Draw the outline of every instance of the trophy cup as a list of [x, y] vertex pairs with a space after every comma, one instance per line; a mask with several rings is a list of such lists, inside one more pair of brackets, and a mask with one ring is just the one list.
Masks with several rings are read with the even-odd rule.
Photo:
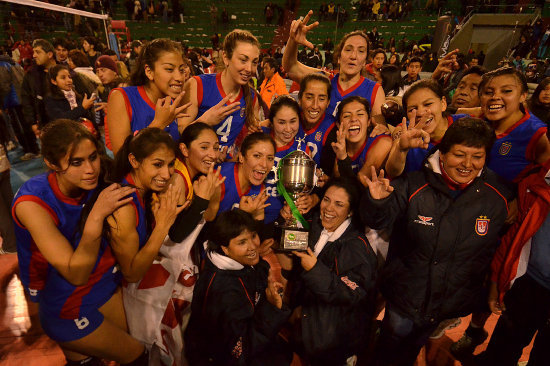
[[316, 165], [312, 158], [301, 150], [297, 150], [290, 153], [279, 161], [277, 172], [278, 178], [278, 192], [283, 196], [290, 207], [293, 215], [292, 219], [286, 220], [284, 225], [280, 227], [281, 231], [281, 241], [278, 249], [282, 251], [306, 250], [308, 246], [308, 236], [309, 226], [307, 222], [299, 212], [294, 203], [302, 193], [310, 193], [313, 189], [315, 185], [315, 175]]

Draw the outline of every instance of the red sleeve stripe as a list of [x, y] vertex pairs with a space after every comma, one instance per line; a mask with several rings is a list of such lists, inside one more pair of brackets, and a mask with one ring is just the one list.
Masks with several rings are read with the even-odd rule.
[[547, 127], [540, 127], [532, 136], [526, 149], [526, 159], [531, 162], [536, 162], [536, 146], [539, 140], [547, 131]]
[[371, 108], [372, 108], [375, 102], [376, 97], [378, 89], [379, 89], [381, 85], [378, 83], [377, 82], [373, 88], [373, 89], [370, 100], [371, 100]]
[[484, 183], [484, 184], [494, 190], [504, 201], [506, 206], [507, 212], [509, 212], [508, 206], [508, 202], [507, 200], [496, 188], [489, 184], [485, 182]]
[[111, 93], [115, 90], [120, 91], [124, 99], [125, 103], [125, 107], [130, 121], [132, 120], [132, 108], [127, 94], [124, 89], [120, 88], [115, 88], [109, 93]]
[[202, 79], [198, 76], [196, 76], [192, 77], [196, 80], [197, 84], [197, 104], [199, 107], [202, 103], [203, 97], [203, 88]]
[[413, 197], [423, 189], [428, 186], [428, 183], [425, 184], [419, 188], [409, 197], [408, 201], [410, 202]]
[[249, 301], [253, 309], [254, 309], [254, 304], [251, 299], [241, 278], [239, 276], [239, 280], [242, 286]]
[[22, 223], [18, 219], [15, 211], [16, 205], [22, 202], [27, 201], [36, 203], [45, 209], [52, 218], [56, 226], [59, 225], [59, 220], [57, 215], [53, 209], [45, 202], [37, 196], [29, 195], [24, 195], [17, 198], [12, 207], [12, 216], [16, 224], [23, 229], [26, 229]]
[[331, 131], [334, 127], [337, 124], [333, 122], [329, 128], [326, 131], [323, 138], [322, 142], [322, 146], [324, 146], [329, 135]]

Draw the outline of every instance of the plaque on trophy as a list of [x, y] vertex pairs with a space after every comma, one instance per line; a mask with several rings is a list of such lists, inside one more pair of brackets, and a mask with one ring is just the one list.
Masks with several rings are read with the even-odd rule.
[[311, 192], [315, 185], [315, 175], [316, 165], [312, 158], [300, 149], [292, 152], [279, 161], [277, 172], [278, 180], [278, 190], [290, 206], [292, 214], [292, 218], [287, 220], [281, 227], [281, 237], [280, 244], [278, 249], [282, 251], [291, 251], [295, 250], [302, 251], [306, 250], [308, 246], [308, 242], [309, 226], [301, 214], [296, 207], [295, 202], [301, 194], [307, 194]]

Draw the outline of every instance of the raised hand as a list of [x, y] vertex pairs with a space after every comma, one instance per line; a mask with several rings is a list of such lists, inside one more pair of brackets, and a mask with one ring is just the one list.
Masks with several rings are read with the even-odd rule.
[[407, 126], [406, 119], [404, 116], [401, 126], [402, 131], [399, 137], [399, 146], [400, 150], [405, 151], [414, 148], [420, 148], [427, 149], [430, 139], [430, 135], [421, 128], [425, 125], [425, 120], [421, 120], [416, 126], [415, 124], [416, 114], [414, 111], [410, 121], [409, 126]]
[[256, 197], [250, 196], [242, 196], [239, 205], [240, 209], [251, 214], [255, 220], [263, 220], [264, 216], [264, 209], [271, 204], [266, 203], [268, 196], [264, 188]]
[[337, 137], [336, 142], [332, 142], [331, 145], [335, 153], [338, 160], [345, 160], [348, 156], [346, 148], [346, 131], [348, 127], [349, 123], [347, 122], [341, 122], [339, 127], [337, 131]]
[[87, 95], [88, 94], [85, 94], [82, 101], [82, 107], [87, 110], [93, 106], [95, 101], [96, 97], [93, 93], [89, 99]]
[[217, 164], [221, 164], [221, 163], [225, 162], [227, 156], [228, 150], [228, 146], [221, 146], [216, 161]]
[[271, 248], [275, 242], [274, 239], [270, 238], [263, 241], [260, 245], [258, 249], [258, 252], [261, 257], [263, 257], [273, 252], [273, 251]]
[[313, 13], [311, 9], [304, 18], [300, 17], [300, 19], [292, 21], [290, 29], [290, 33], [289, 37], [294, 40], [298, 44], [300, 44], [311, 49], [314, 47], [312, 43], [307, 40], [306, 36], [308, 32], [318, 26], [319, 22], [317, 21], [309, 25], [307, 25]]
[[217, 170], [214, 171], [214, 167], [212, 163], [206, 176], [202, 176], [197, 180], [193, 184], [193, 190], [195, 195], [206, 200], [210, 200], [213, 196], [220, 185], [225, 181], [226, 177], [220, 178], [221, 165]]
[[116, 210], [120, 207], [132, 201], [132, 197], [127, 197], [133, 193], [136, 189], [132, 187], [122, 187], [120, 184], [114, 183], [102, 190], [93, 206], [92, 211], [96, 214], [102, 219], [103, 219], [112, 214]]
[[390, 181], [386, 178], [384, 178], [384, 173], [383, 169], [380, 170], [380, 174], [377, 176], [375, 167], [371, 165], [371, 173], [372, 179], [370, 179], [366, 176], [361, 175], [360, 178], [362, 183], [369, 188], [369, 191], [372, 198], [377, 200], [386, 198], [393, 192], [394, 188], [390, 185]]
[[439, 60], [438, 66], [436, 68], [432, 74], [432, 79], [436, 80], [440, 78], [443, 74], [450, 73], [453, 71], [452, 66], [455, 61], [452, 60], [453, 56], [459, 53], [460, 51], [459, 49], [455, 49], [447, 54], [446, 56]]
[[295, 202], [295, 204], [301, 214], [305, 214], [308, 212], [319, 203], [319, 197], [315, 194], [301, 194]]
[[97, 112], [103, 110], [106, 114], [107, 112], [107, 102], [97, 102], [99, 103], [94, 103], [94, 111]]
[[179, 213], [189, 206], [190, 201], [186, 201], [184, 205], [178, 207], [178, 200], [181, 194], [181, 188], [175, 188], [171, 183], [166, 190], [159, 195], [157, 203], [152, 205], [152, 209], [155, 220], [155, 228], [159, 227], [167, 230], [171, 227]]
[[196, 120], [198, 121], [206, 123], [212, 126], [214, 126], [222, 122], [227, 117], [240, 109], [240, 103], [236, 102], [225, 105], [235, 96], [231, 93], [230, 93], [218, 103], [209, 109], [200, 117]]
[[383, 134], [389, 134], [390, 132], [387, 126], [386, 126], [382, 124], [375, 124], [369, 136], [372, 137], [374, 137]]
[[172, 97], [168, 96], [164, 98], [159, 98], [156, 103], [155, 114], [153, 121], [151, 125], [163, 129], [169, 125], [173, 121], [177, 118], [187, 117], [189, 116], [183, 112], [192, 104], [190, 102], [180, 106], [185, 92], [183, 91], [172, 101]]
[[281, 283], [274, 280], [272, 276], [268, 276], [268, 285], [266, 289], [266, 295], [267, 301], [279, 309], [281, 309], [283, 304], [282, 298], [283, 298], [282, 294], [284, 293], [284, 287]]

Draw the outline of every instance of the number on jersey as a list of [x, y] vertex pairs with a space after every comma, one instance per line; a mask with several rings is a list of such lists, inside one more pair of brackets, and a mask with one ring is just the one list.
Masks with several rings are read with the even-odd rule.
[[221, 137], [220, 138], [220, 142], [223, 143], [227, 143], [228, 141], [228, 137], [230, 133], [232, 124], [233, 117], [232, 115], [230, 116], [224, 120], [223, 124], [216, 130], [216, 134]]

